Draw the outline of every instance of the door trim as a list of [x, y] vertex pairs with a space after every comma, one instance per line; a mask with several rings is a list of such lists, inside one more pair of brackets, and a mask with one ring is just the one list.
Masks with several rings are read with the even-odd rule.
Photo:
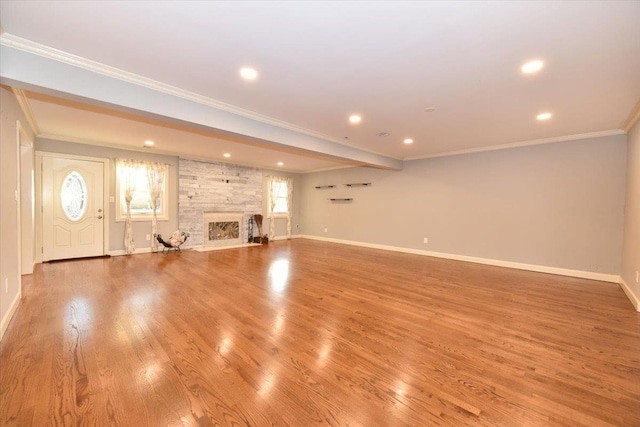
[[[31, 177], [35, 167], [34, 144], [31, 138], [19, 120], [17, 122], [17, 137], [18, 141], [17, 145], [18, 153], [18, 181], [17, 185], [18, 191], [18, 223], [19, 237], [17, 246], [20, 269], [20, 275], [32, 274], [35, 262], [35, 205], [30, 206], [33, 213], [29, 223], [25, 224], [22, 217], [23, 214], [22, 209], [24, 194], [22, 186], [23, 177], [27, 174]], [[31, 265], [25, 270], [23, 267], [23, 255], [24, 227], [30, 227], [31, 249], [31, 254], [27, 260]], [[29, 147], [31, 160], [31, 170], [24, 170], [22, 148]], [[32, 182], [32, 188], [30, 189], [33, 198], [32, 200], [36, 198], [35, 191], [35, 182]]]
[[43, 232], [42, 228], [43, 224], [42, 189], [42, 161], [44, 157], [60, 158], [65, 159], [90, 161], [103, 163], [103, 198], [104, 214], [103, 231], [104, 235], [103, 242], [103, 255], [109, 254], [109, 228], [111, 212], [111, 203], [109, 203], [110, 187], [110, 158], [93, 157], [51, 152], [36, 151], [35, 176], [36, 186], [35, 191], [36, 195], [35, 199], [36, 221], [36, 263], [42, 263], [43, 255]]

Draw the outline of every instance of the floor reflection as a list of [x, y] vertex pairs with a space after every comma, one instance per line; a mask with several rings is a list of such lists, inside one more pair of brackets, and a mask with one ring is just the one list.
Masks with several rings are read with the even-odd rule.
[[332, 344], [329, 340], [329, 342], [325, 342], [322, 346], [319, 352], [319, 357], [317, 362], [320, 367], [324, 367], [327, 363], [327, 359], [332, 349]]
[[258, 394], [263, 398], [267, 397], [273, 388], [277, 381], [277, 373], [269, 369], [265, 374], [260, 382], [259, 387]]
[[278, 259], [272, 263], [269, 270], [270, 286], [271, 291], [277, 294], [281, 294], [286, 288], [288, 284], [289, 273], [290, 271], [289, 260], [285, 259]]
[[218, 351], [222, 356], [226, 355], [229, 351], [233, 343], [229, 336], [225, 336], [227, 337], [223, 338], [219, 346]]
[[75, 297], [67, 304], [66, 308], [67, 316], [65, 316], [65, 323], [67, 327], [74, 325], [82, 329], [89, 328], [93, 322], [94, 313], [93, 308], [88, 299], [83, 297]]
[[273, 324], [272, 329], [272, 334], [277, 336], [281, 334], [285, 321], [285, 313], [283, 312], [279, 312]]

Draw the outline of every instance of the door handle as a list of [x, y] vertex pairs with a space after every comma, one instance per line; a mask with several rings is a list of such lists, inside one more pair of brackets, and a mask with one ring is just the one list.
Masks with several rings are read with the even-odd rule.
[[101, 219], [104, 217], [101, 215], [100, 215], [96, 218]]

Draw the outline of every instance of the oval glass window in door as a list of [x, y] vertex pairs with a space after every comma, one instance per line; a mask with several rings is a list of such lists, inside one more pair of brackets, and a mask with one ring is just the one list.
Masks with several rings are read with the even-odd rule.
[[85, 182], [80, 173], [76, 171], [72, 171], [64, 178], [60, 194], [61, 205], [64, 212], [68, 219], [74, 221], [80, 220], [85, 214], [87, 207], [87, 187]]

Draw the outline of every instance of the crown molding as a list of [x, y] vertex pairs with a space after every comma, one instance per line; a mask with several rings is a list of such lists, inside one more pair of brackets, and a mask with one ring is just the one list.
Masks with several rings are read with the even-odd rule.
[[316, 169], [308, 171], [302, 172], [300, 173], [305, 174], [309, 174], [323, 172], [338, 170], [344, 169], [355, 168], [363, 167], [363, 166], [359, 164], [356, 164], [352, 165], [344, 165], [332, 167]]
[[266, 166], [248, 162], [237, 162], [227, 161], [220, 159], [212, 159], [203, 157], [195, 156], [185, 156], [179, 155], [177, 160], [193, 161], [205, 163], [220, 163], [237, 166], [256, 169], [263, 171], [272, 171], [275, 173], [280, 172], [298, 175], [306, 173], [305, 171], [294, 170], [286, 168], [282, 168], [276, 169]]
[[25, 93], [22, 89], [11, 87], [12, 91], [16, 97], [17, 101], [25, 116], [29, 126], [34, 135], [34, 136], [38, 136], [40, 132], [37, 123], [35, 116], [32, 110], [27, 97]]
[[174, 96], [214, 108], [243, 117], [277, 127], [356, 149], [361, 151], [383, 156], [396, 160], [402, 159], [345, 143], [343, 139], [330, 136], [277, 119], [235, 106], [167, 84], [129, 72], [94, 61], [60, 50], [7, 33], [2, 33], [0, 37], [0, 44], [39, 56], [129, 83]]
[[614, 130], [601, 131], [557, 137], [519, 142], [506, 144], [497, 145], [461, 150], [433, 154], [421, 156], [408, 157], [403, 159], [405, 161], [419, 160], [424, 159], [477, 153], [482, 152], [503, 150], [507, 149], [554, 143], [571, 141], [575, 140], [586, 139], [609, 136], [622, 135], [627, 133], [621, 129], [612, 129]]
[[627, 134], [631, 128], [640, 120], [640, 98], [635, 106], [631, 111], [629, 115], [626, 120], [622, 123], [621, 128]]

